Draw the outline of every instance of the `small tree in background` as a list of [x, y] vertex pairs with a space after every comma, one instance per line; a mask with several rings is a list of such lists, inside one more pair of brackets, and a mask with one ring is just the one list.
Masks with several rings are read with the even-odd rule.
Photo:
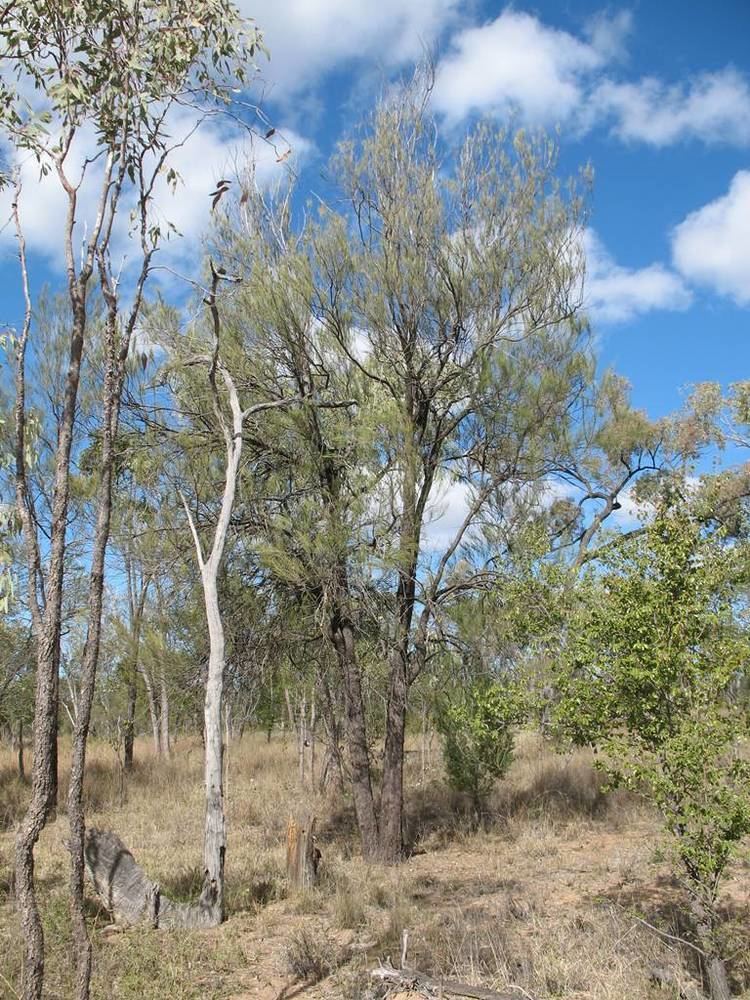
[[747, 574], [747, 553], [741, 544], [726, 545], [722, 530], [708, 528], [684, 500], [664, 500], [642, 535], [611, 551], [604, 566], [583, 578], [579, 605], [571, 620], [563, 655], [561, 721], [576, 742], [594, 745], [600, 752], [598, 763], [613, 782], [642, 793], [657, 807], [675, 841], [676, 854], [690, 901], [712, 999], [722, 1000], [731, 996], [717, 932], [717, 900], [722, 878], [739, 842], [750, 832], [750, 767], [741, 745], [747, 734], [746, 709], [731, 699], [731, 688], [748, 663], [750, 642], [738, 614], [738, 599]]
[[489, 682], [485, 680], [474, 684], [445, 701], [438, 715], [438, 728], [444, 739], [444, 759], [449, 783], [455, 790], [467, 793], [471, 798], [476, 820], [481, 816], [494, 783], [505, 775], [512, 761], [514, 741], [513, 727], [522, 721], [524, 712], [520, 692], [511, 683]]

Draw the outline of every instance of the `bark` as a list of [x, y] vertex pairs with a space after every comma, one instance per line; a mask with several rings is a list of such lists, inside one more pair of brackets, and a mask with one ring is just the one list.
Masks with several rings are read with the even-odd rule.
[[[44, 935], [34, 887], [34, 847], [55, 805], [57, 789], [57, 724], [59, 697], [58, 678], [71, 454], [86, 323], [86, 290], [93, 267], [93, 252], [89, 252], [81, 273], [77, 275], [72, 240], [76, 207], [76, 191], [67, 182], [62, 167], [72, 136], [72, 131], [56, 165], [68, 198], [65, 247], [68, 285], [71, 308], [71, 333], [62, 408], [58, 425], [53, 479], [48, 570], [43, 580], [36, 522], [26, 476], [25, 355], [31, 316], [24, 241], [18, 215], [18, 187], [13, 207], [20, 252], [26, 310], [24, 327], [16, 353], [15, 450], [16, 500], [25, 540], [29, 570], [29, 597], [37, 651], [33, 744], [32, 785], [30, 801], [16, 836], [15, 883], [24, 939], [23, 1000], [37, 1000], [41, 997], [44, 973]], [[101, 202], [92, 237], [95, 245], [100, 230], [105, 201]], [[111, 156], [105, 171], [105, 178], [111, 173]]]
[[379, 831], [372, 785], [370, 758], [360, 670], [356, 655], [354, 635], [351, 622], [337, 612], [330, 622], [329, 632], [336, 654], [342, 677], [346, 704], [346, 733], [350, 775], [355, 810], [364, 859], [375, 859], [378, 854]]
[[296, 735], [297, 727], [294, 713], [291, 701], [291, 697], [288, 688], [284, 689], [285, 702], [287, 710], [287, 714], [289, 721], [290, 731]]
[[323, 697], [323, 706], [322, 716], [325, 734], [326, 750], [321, 767], [318, 785], [320, 791], [325, 792], [331, 780], [331, 769], [335, 769], [335, 777], [339, 790], [343, 791], [345, 784], [345, 774], [344, 763], [341, 750], [342, 737], [337, 705], [334, 700], [327, 680], [324, 676], [320, 678], [321, 693]]
[[25, 779], [24, 746], [23, 719], [19, 719], [17, 729], [16, 745], [17, 753], [17, 771], [19, 779], [23, 782]]
[[731, 1000], [731, 992], [725, 963], [719, 952], [716, 936], [716, 923], [715, 904], [713, 900], [704, 903], [698, 898], [694, 896], [691, 907], [695, 921], [696, 933], [703, 952], [703, 961], [704, 971], [709, 987], [709, 995], [712, 1000]]
[[403, 773], [405, 732], [408, 686], [408, 662], [401, 649], [392, 654], [390, 668], [390, 683], [387, 707], [383, 773], [380, 806], [380, 823], [379, 856], [383, 862], [392, 864], [401, 860], [403, 855]]
[[[200, 571], [209, 637], [209, 656], [204, 707], [205, 781], [204, 881], [199, 904], [210, 923], [220, 923], [224, 916], [224, 869], [226, 842], [223, 779], [222, 717], [225, 663], [225, 637], [218, 599], [217, 580], [223, 557], [236, 492], [238, 473], [242, 452], [244, 423], [249, 416], [271, 408], [289, 405], [290, 399], [256, 404], [245, 410], [241, 407], [235, 383], [230, 374], [220, 361], [220, 318], [215, 296], [221, 276], [211, 263], [212, 287], [206, 300], [213, 324], [213, 351], [208, 376], [213, 398], [214, 412], [224, 440], [226, 457], [224, 490], [209, 557], [205, 559], [197, 527], [184, 498], [183, 503], [193, 539]], [[222, 408], [216, 380], [217, 372], [221, 375], [229, 400], [232, 422], [227, 421]]]
[[309, 732], [309, 738], [308, 738], [310, 754], [310, 787], [314, 789], [315, 783], [316, 747], [316, 741], [315, 732], [317, 721], [317, 707], [314, 694], [311, 706]]
[[298, 774], [300, 786], [304, 788], [305, 778], [305, 766], [306, 762], [305, 757], [307, 739], [306, 738], [306, 713], [307, 709], [306, 702], [306, 696], [303, 695], [299, 711], [299, 719], [297, 729], [298, 757]]
[[141, 664], [139, 667], [139, 671], [143, 679], [146, 691], [149, 714], [152, 730], [152, 738], [155, 756], [159, 756], [161, 752], [161, 744], [159, 712], [152, 679], [145, 665]]
[[318, 882], [319, 867], [321, 856], [315, 842], [315, 817], [309, 815], [300, 820], [289, 819], [286, 838], [287, 850], [286, 868], [289, 885], [292, 889], [305, 890], [312, 888]]
[[203, 575], [204, 600], [208, 625], [210, 649], [204, 708], [205, 760], [204, 776], [205, 786], [204, 873], [204, 882], [199, 903], [210, 918], [211, 923], [220, 923], [224, 916], [224, 868], [226, 848], [226, 834], [223, 783], [222, 706], [225, 654], [224, 634], [219, 607], [215, 573], [209, 565]]
[[159, 722], [159, 739], [160, 753], [164, 758], [169, 758], [171, 751], [170, 747], [169, 698], [168, 689], [165, 676], [162, 670], [160, 677], [160, 699]]
[[126, 773], [133, 771], [134, 761], [135, 723], [137, 704], [137, 674], [128, 678], [127, 689], [126, 717], [123, 736], [123, 768]]
[[423, 468], [424, 480], [418, 489], [417, 469], [421, 466], [419, 441], [425, 426], [421, 426], [413, 376], [406, 375], [404, 405], [410, 431], [405, 442], [402, 490], [402, 521], [399, 546], [395, 625], [395, 645], [389, 660], [390, 671], [380, 808], [379, 857], [385, 863], [397, 863], [403, 857], [403, 776], [406, 717], [409, 688], [414, 678], [410, 653], [410, 642], [416, 595], [416, 582], [421, 528], [435, 468]]
[[138, 603], [132, 610], [131, 630], [132, 658], [128, 668], [127, 691], [127, 712], [124, 735], [124, 768], [126, 772], [132, 772], [134, 755], [135, 720], [137, 700], [137, 682], [143, 614], [150, 580], [146, 579], [140, 589]]
[[97, 893], [115, 920], [130, 926], [148, 921], [153, 927], [170, 928], [200, 928], [211, 925], [211, 914], [204, 911], [199, 904], [175, 903], [162, 894], [157, 883], [152, 882], [134, 860], [133, 856], [118, 836], [112, 832], [89, 829], [86, 833], [85, 859], [87, 872]]

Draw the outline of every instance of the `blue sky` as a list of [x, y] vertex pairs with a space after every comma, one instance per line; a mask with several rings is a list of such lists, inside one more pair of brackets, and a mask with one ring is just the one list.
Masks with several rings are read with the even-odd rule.
[[[434, 53], [437, 75], [433, 104], [445, 135], [453, 135], [479, 114], [560, 128], [562, 172], [570, 173], [588, 161], [594, 166], [595, 183], [588, 239], [588, 304], [603, 360], [631, 379], [635, 401], [655, 417], [678, 407], [684, 385], [709, 378], [725, 383], [750, 375], [750, 1], [718, 0], [713, 4], [667, 0], [603, 6], [583, 0], [513, 5], [433, 0], [242, 0], [241, 7], [263, 27], [272, 58], [263, 68], [265, 112], [291, 144], [302, 191], [324, 191], [321, 173], [329, 152], [388, 81], [408, 69], [426, 48]], [[196, 242], [209, 219], [207, 192], [237, 157], [239, 137], [214, 124], [181, 155], [184, 194], [163, 210], [186, 235], [163, 255], [170, 265], [184, 270], [196, 261]], [[59, 239], [62, 205], [56, 193], [41, 186], [28, 164], [22, 210], [34, 263], [33, 286], [61, 282]], [[18, 323], [20, 303], [11, 232], [0, 233], [0, 324]], [[259, 146], [259, 179], [270, 182], [279, 170], [273, 150]], [[7, 198], [0, 197], [0, 226], [7, 216]]]

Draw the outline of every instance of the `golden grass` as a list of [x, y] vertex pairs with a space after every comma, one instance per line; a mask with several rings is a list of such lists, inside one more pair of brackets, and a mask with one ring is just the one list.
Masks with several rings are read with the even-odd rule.
[[[294, 747], [279, 736], [250, 735], [228, 751], [227, 922], [217, 930], [157, 932], [144, 928], [106, 931], [109, 918], [91, 896], [90, 917], [95, 950], [94, 997], [116, 1000], [157, 997], [274, 1000], [297, 979], [307, 977], [306, 999], [354, 1000], [364, 996], [368, 969], [389, 953], [397, 962], [402, 930], [410, 931], [410, 958], [427, 971], [500, 988], [512, 984], [539, 1000], [646, 1000], [667, 995], [649, 983], [654, 964], [671, 970], [679, 982], [697, 974], [689, 950], [647, 928], [638, 917], [677, 937], [686, 933], [679, 920], [680, 891], [671, 878], [657, 820], [632, 796], [605, 793], [586, 753], [560, 757], [534, 735], [523, 734], [511, 773], [495, 792], [485, 821], [478, 830], [468, 805], [446, 788], [438, 761], [433, 762], [422, 785], [416, 756], [407, 770], [408, 831], [415, 853], [399, 868], [368, 867], [358, 858], [356, 835], [348, 802], [298, 788]], [[167, 895], [187, 899], [199, 891], [202, 845], [202, 750], [198, 738], [178, 740], [171, 761], [156, 760], [145, 740], [136, 745], [137, 765], [122, 794], [114, 755], [106, 745], [92, 744], [86, 781], [87, 823], [115, 830]], [[72, 995], [72, 961], [67, 902], [66, 818], [62, 810], [42, 835], [37, 854], [37, 875], [48, 945], [46, 996], [63, 999]], [[21, 943], [11, 891], [12, 834], [28, 790], [15, 776], [10, 751], [0, 751], [0, 997], [19, 993]], [[288, 898], [283, 870], [285, 826], [289, 814], [308, 807], [318, 815], [323, 866], [321, 884], [310, 892]], [[734, 916], [728, 944], [738, 994], [748, 984], [747, 869], [736, 865], [726, 898]], [[61, 803], [67, 779], [63, 765]]]

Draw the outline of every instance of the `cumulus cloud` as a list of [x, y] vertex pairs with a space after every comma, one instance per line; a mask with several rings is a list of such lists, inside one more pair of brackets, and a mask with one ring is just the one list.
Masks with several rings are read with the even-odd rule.
[[623, 10], [614, 14], [599, 12], [592, 16], [585, 26], [585, 33], [593, 48], [607, 61], [624, 61], [627, 57], [627, 41], [633, 30], [633, 21], [632, 12], [628, 10]]
[[682, 275], [694, 282], [708, 286], [718, 293], [728, 296], [740, 305], [750, 305], [750, 199], [750, 171], [743, 170], [735, 174], [727, 193], [690, 214], [674, 229], [672, 242], [673, 262]]
[[605, 54], [591, 41], [583, 41], [566, 32], [550, 28], [529, 14], [507, 9], [493, 21], [481, 27], [467, 28], [456, 35], [448, 54], [439, 62], [434, 97], [435, 107], [450, 119], [458, 120], [472, 113], [497, 113], [518, 112], [524, 117], [537, 122], [551, 122], [568, 119], [582, 102], [586, 78], [605, 63]]
[[671, 85], [653, 77], [645, 78], [635, 83], [602, 82], [593, 93], [591, 99], [595, 114], [613, 120], [613, 132], [624, 140], [645, 142], [658, 147], [693, 138], [709, 143], [744, 145], [750, 144], [750, 86], [745, 78], [732, 67], [719, 72], [702, 74], [682, 83]]
[[507, 8], [494, 20], [480, 27], [467, 27], [455, 33], [448, 51], [439, 62], [434, 99], [436, 109], [452, 124], [472, 114], [516, 114], [530, 123], [561, 124], [582, 134], [596, 127], [607, 127], [622, 141], [641, 141], [658, 147], [689, 139], [744, 146], [750, 144], [750, 84], [747, 78], [731, 66], [714, 73], [702, 73], [675, 84], [651, 76], [632, 81], [619, 80], [614, 72], [616, 64], [625, 62], [628, 37], [632, 29], [632, 16], [623, 12], [613, 16], [599, 14], [589, 21], [580, 36], [548, 26], [535, 16]]
[[584, 233], [584, 250], [586, 258], [586, 277], [584, 289], [584, 306], [593, 318], [604, 323], [620, 323], [654, 310], [685, 310], [691, 303], [691, 293], [679, 276], [659, 262], [642, 268], [632, 269], [617, 264], [594, 231], [590, 229]]
[[272, 84], [272, 96], [283, 99], [299, 94], [330, 71], [357, 60], [377, 61], [384, 67], [398, 66], [418, 59], [454, 19], [461, 6], [458, 0], [388, 0], [288, 0], [284, 3], [270, 0], [242, 0], [240, 6], [247, 15], [254, 17], [261, 28], [270, 53], [270, 63], [260, 62], [263, 78]]

